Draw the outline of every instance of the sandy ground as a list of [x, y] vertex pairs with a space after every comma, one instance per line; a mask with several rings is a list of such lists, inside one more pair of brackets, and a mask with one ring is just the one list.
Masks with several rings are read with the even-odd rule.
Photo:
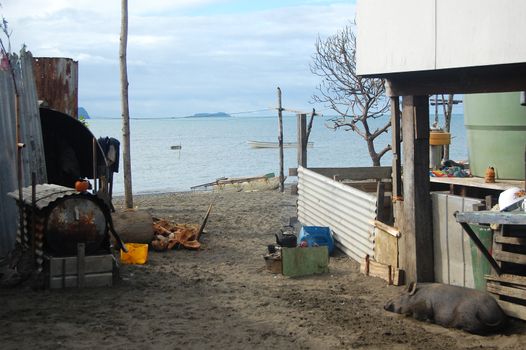
[[300, 278], [288, 278], [265, 271], [263, 257], [267, 244], [274, 242], [274, 236], [295, 212], [295, 197], [277, 192], [253, 193], [183, 193], [136, 197], [135, 204], [157, 216], [183, 223], [197, 223], [213, 200], [214, 205], [206, 233], [202, 237], [203, 248], [199, 251], [180, 250], [161, 253], [150, 251], [148, 264], [141, 266], [126, 266], [122, 268], [122, 281], [112, 288], [33, 291], [27, 288], [0, 289], [0, 349], [92, 349], [97, 348], [130, 349], [344, 349], [352, 348], [391, 349], [522, 349], [526, 348], [526, 324], [519, 321], [512, 321], [505, 335], [482, 337], [421, 322], [384, 311], [382, 307], [386, 300], [400, 292], [402, 287], [387, 286], [384, 281], [359, 274], [357, 264], [341, 254], [330, 259], [330, 274]]

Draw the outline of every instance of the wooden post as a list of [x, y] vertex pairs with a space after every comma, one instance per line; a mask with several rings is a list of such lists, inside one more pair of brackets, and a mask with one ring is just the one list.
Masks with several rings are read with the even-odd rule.
[[279, 156], [280, 166], [279, 171], [279, 184], [280, 182], [279, 188], [280, 192], [284, 192], [284, 162], [283, 139], [283, 131], [282, 110], [283, 112], [282, 103], [282, 97], [281, 90], [278, 86], [277, 90], [278, 100], [278, 122], [279, 128], [278, 132]]
[[298, 152], [298, 166], [307, 167], [307, 146], [306, 129], [307, 125], [306, 120], [306, 114], [297, 114], [297, 124], [298, 130], [297, 134], [298, 140], [297, 142], [298, 144], [297, 148]]
[[[84, 288], [85, 286], [85, 243], [78, 243], [77, 246], [77, 287], [80, 288]], [[64, 274], [65, 276], [65, 271]]]
[[434, 269], [433, 242], [429, 177], [429, 106], [428, 96], [403, 96], [402, 120], [403, 144], [403, 166], [404, 206], [403, 243], [404, 255], [401, 255], [403, 267], [406, 272], [407, 281], [434, 282]]
[[399, 97], [390, 97], [391, 122], [392, 134], [392, 189], [393, 201], [398, 201], [402, 199], [402, 188], [401, 165], [401, 152], [400, 117]]
[[121, 93], [122, 121], [123, 145], [123, 164], [124, 182], [125, 202], [126, 208], [133, 208], [132, 181], [131, 173], [130, 136], [129, 115], [128, 92], [127, 59], [127, 47], [128, 25], [128, 0], [121, 0], [121, 25], [120, 48], [119, 52], [120, 60]]

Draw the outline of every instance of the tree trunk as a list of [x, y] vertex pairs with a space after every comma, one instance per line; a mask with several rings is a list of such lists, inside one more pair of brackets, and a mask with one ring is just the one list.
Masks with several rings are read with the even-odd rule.
[[[449, 94], [448, 97], [447, 110], [444, 104], [444, 108], [445, 122], [444, 128], [446, 132], [450, 132], [450, 128], [452, 115], [452, 111], [454, 100], [454, 94]], [[449, 160], [449, 153], [450, 145], [444, 145], [444, 160]]]
[[153, 222], [152, 216], [146, 211], [135, 211], [125, 211], [112, 213], [112, 220], [116, 231], [124, 242], [143, 243], [147, 244], [151, 243], [154, 235]]
[[374, 140], [366, 140], [368, 149], [373, 165], [374, 166], [380, 166], [380, 158], [375, 150], [374, 144]]
[[119, 55], [120, 57], [121, 94], [122, 120], [123, 146], [123, 163], [125, 202], [126, 208], [133, 208], [132, 180], [131, 171], [130, 140], [129, 110], [128, 99], [128, 87], [127, 64], [127, 47], [128, 25], [128, 0], [121, 0], [121, 26], [120, 49]]

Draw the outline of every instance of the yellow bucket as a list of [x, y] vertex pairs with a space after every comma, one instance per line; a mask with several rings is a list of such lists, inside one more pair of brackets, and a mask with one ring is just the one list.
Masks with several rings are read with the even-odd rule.
[[126, 264], [145, 264], [147, 260], [148, 254], [148, 244], [132, 243], [126, 243], [125, 245], [128, 250], [128, 254], [122, 250], [120, 252], [120, 259], [121, 263]]

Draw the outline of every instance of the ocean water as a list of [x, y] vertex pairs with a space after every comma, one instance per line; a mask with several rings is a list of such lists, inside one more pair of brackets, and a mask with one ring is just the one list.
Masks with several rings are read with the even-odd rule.
[[[212, 118], [136, 119], [130, 119], [131, 139], [132, 186], [134, 194], [176, 191], [189, 191], [191, 186], [211, 182], [221, 177], [257, 176], [272, 172], [279, 175], [279, 149], [253, 149], [247, 144], [247, 140], [270, 141], [277, 141], [278, 129], [277, 116], [248, 116], [246, 117]], [[324, 117], [317, 117], [314, 122], [309, 141], [314, 142], [314, 148], [308, 148], [308, 166], [317, 167], [347, 167], [372, 165], [364, 140], [353, 132], [341, 130], [333, 130], [326, 126], [331, 123]], [[462, 115], [454, 115], [452, 119], [452, 145], [450, 151], [452, 160], [467, 160], [466, 134]], [[121, 119], [88, 119], [89, 128], [96, 137], [110, 136], [122, 140]], [[284, 128], [284, 141], [296, 141], [296, 116], [285, 116], [283, 120]], [[289, 168], [297, 166], [297, 149], [284, 149], [285, 176]], [[122, 155], [120, 167], [114, 178], [114, 194], [123, 194]], [[386, 133], [377, 140], [377, 150], [390, 143], [391, 135]], [[390, 165], [391, 155], [389, 153], [382, 158], [382, 165]], [[171, 150], [172, 145], [181, 145], [181, 150]]]

